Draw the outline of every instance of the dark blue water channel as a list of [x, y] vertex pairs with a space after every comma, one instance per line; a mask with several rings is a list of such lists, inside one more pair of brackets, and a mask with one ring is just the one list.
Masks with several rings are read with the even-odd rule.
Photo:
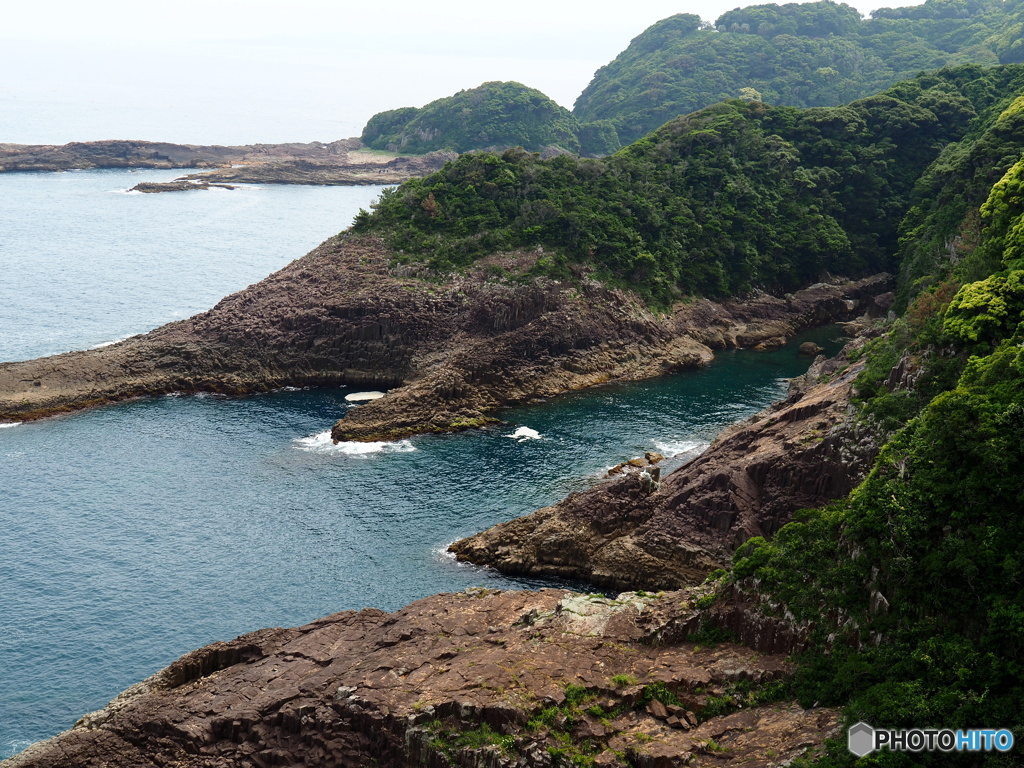
[[[344, 389], [293, 391], [238, 398], [166, 396], [0, 430], [4, 504], [0, 508], [0, 588], [3, 592], [0, 631], [0, 754], [8, 754], [71, 725], [74, 720], [192, 648], [265, 626], [300, 624], [335, 611], [370, 606], [392, 609], [429, 594], [480, 585], [499, 587], [538, 586], [538, 582], [456, 564], [442, 553], [450, 541], [548, 504], [599, 480], [609, 466], [652, 449], [671, 454], [701, 449], [723, 427], [762, 408], [785, 390], [784, 378], [800, 374], [808, 364], [791, 345], [775, 352], [723, 352], [709, 368], [648, 382], [608, 386], [501, 413], [506, 425], [453, 435], [420, 437], [399, 443], [332, 446], [323, 431], [347, 408]], [[539, 440], [508, 437], [523, 425], [539, 433]], [[834, 339], [834, 329], [810, 334], [818, 340]]]

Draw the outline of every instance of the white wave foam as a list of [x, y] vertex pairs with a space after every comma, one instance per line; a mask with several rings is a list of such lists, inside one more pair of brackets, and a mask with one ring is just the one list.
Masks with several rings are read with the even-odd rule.
[[685, 453], [695, 452], [700, 453], [708, 447], [707, 443], [692, 441], [677, 440], [675, 441], [655, 441], [654, 446], [656, 450], [664, 455], [669, 457]]
[[10, 422], [6, 423], [0, 423], [0, 428], [9, 428], [19, 426], [23, 422]]
[[358, 392], [349, 394], [345, 396], [345, 400], [349, 402], [361, 402], [379, 399], [384, 396], [385, 392], [375, 391], [367, 391], [365, 392]]
[[505, 437], [515, 439], [520, 442], [527, 440], [538, 440], [543, 438], [536, 430], [526, 427], [519, 427], [511, 434], [503, 436]]
[[318, 453], [339, 454], [353, 456], [367, 456], [379, 453], [401, 453], [415, 451], [415, 447], [408, 439], [395, 442], [352, 442], [344, 441], [336, 444], [332, 442], [330, 430], [303, 438], [298, 438], [293, 441], [298, 449], [306, 451]]
[[92, 346], [90, 349], [97, 349], [113, 345], [121, 342], [133, 337], [139, 334], [131, 334], [109, 341], [103, 342]]

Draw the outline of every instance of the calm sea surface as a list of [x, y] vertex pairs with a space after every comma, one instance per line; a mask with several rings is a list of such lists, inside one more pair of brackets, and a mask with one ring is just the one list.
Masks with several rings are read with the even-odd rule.
[[[0, 759], [70, 726], [77, 718], [194, 647], [266, 626], [299, 624], [336, 611], [371, 606], [392, 609], [429, 594], [474, 586], [519, 587], [539, 584], [456, 564], [442, 554], [449, 541], [545, 505], [596, 482], [609, 466], [652, 449], [671, 454], [700, 450], [722, 427], [760, 409], [784, 391], [784, 380], [807, 368], [791, 346], [780, 351], [721, 354], [710, 368], [646, 383], [605, 387], [502, 413], [507, 425], [450, 436], [426, 436], [394, 444], [331, 445], [324, 432], [346, 410], [345, 388], [280, 392], [242, 398], [190, 397], [149, 399], [0, 430]], [[0, 175], [0, 360], [14, 360], [101, 344], [210, 307], [222, 296], [256, 281], [344, 227], [378, 192], [364, 188], [271, 187], [181, 194], [127, 195], [122, 191], [139, 181], [173, 178], [174, 172], [117, 172]], [[509, 437], [522, 425], [538, 432], [539, 440]], [[835, 348], [832, 332], [811, 334]]]

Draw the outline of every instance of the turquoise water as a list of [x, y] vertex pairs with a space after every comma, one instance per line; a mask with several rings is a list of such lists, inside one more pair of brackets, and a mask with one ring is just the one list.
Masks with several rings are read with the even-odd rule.
[[[425, 436], [389, 445], [332, 446], [323, 433], [347, 407], [344, 388], [278, 392], [245, 398], [163, 396], [0, 430], [0, 758], [55, 733], [190, 649], [261, 627], [299, 624], [335, 611], [368, 606], [392, 609], [429, 594], [480, 585], [503, 587], [536, 586], [537, 582], [456, 564], [443, 553], [450, 541], [553, 502], [598, 480], [609, 466], [652, 449], [671, 454], [699, 450], [724, 426], [759, 409], [783, 393], [786, 379], [807, 366], [792, 346], [772, 352], [725, 352], [709, 368], [650, 382], [609, 386], [502, 413], [503, 425], [456, 435]], [[155, 195], [148, 226], [169, 240], [153, 249], [127, 224], [106, 246], [60, 245], [68, 233], [24, 222], [21, 242], [3, 241], [5, 258], [22, 253], [21, 273], [15, 309], [0, 301], [0, 330], [7, 358], [94, 344], [162, 322], [165, 313], [199, 310], [307, 248], [307, 242], [288, 255], [264, 249], [287, 249], [280, 228], [290, 214], [289, 237], [319, 239], [337, 230], [346, 198], [319, 189], [254, 190], [262, 213], [246, 218], [236, 209], [219, 227], [230, 235], [232, 247], [212, 250], [188, 225], [236, 203], [225, 194]], [[125, 197], [102, 192], [123, 184], [117, 174], [89, 173], [68, 183], [90, 218], [96, 238], [126, 215]], [[82, 276], [105, 275], [66, 306], [55, 307], [51, 282], [66, 260]], [[19, 189], [45, 204], [57, 183], [49, 175], [22, 175]], [[540, 439], [509, 438], [520, 425], [536, 430]], [[145, 270], [126, 267], [133, 253], [145, 254]], [[118, 291], [96, 291], [95, 286], [115, 279]], [[80, 218], [70, 209], [59, 214], [69, 222]], [[826, 329], [813, 335], [819, 341], [835, 335]], [[197, 300], [193, 289], [218, 294]], [[179, 223], [171, 228], [161, 218], [174, 215]]]

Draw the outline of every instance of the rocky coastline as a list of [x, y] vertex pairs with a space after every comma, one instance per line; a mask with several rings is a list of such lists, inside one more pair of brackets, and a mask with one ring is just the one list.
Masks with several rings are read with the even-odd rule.
[[[763, 294], [717, 302], [703, 299], [677, 305], [670, 313], [656, 314], [634, 295], [583, 277], [570, 283], [526, 275], [539, 253], [508, 254], [479, 263], [465, 274], [435, 275], [421, 266], [396, 264], [381, 241], [348, 233], [335, 237], [268, 278], [221, 301], [209, 311], [107, 347], [0, 365], [0, 421], [26, 421], [141, 396], [209, 391], [236, 395], [292, 386], [343, 384], [389, 390], [385, 396], [352, 409], [331, 431], [335, 441], [394, 439], [422, 433], [456, 431], [492, 423], [499, 409], [610, 381], [638, 380], [705, 364], [717, 348], [776, 346], [803, 327], [856, 317], [869, 309], [876, 296], [889, 288], [888, 275], [817, 285], [783, 298]], [[503, 272], [523, 278], [494, 277], [490, 268], [500, 263]]]
[[648, 595], [633, 592], [614, 599], [555, 590], [501, 592], [478, 588], [426, 598], [392, 614], [372, 609], [339, 613], [295, 629], [267, 629], [194, 651], [81, 720], [73, 728], [1, 764], [6, 768], [50, 768], [175, 766], [326, 766], [550, 768], [566, 764], [647, 768], [742, 765], [769, 768], [810, 753], [839, 731], [839, 711], [828, 708], [803, 709], [785, 695], [785, 681], [794, 670], [785, 655], [799, 645], [800, 634], [778, 623], [754, 618], [761, 631], [744, 638], [747, 644], [701, 642], [700, 631], [728, 625], [750, 607], [739, 603], [704, 612], [693, 608], [701, 590]]
[[[856, 365], [819, 358], [784, 403], [729, 431], [701, 456], [651, 483], [654, 455], [588, 491], [454, 545], [458, 557], [513, 572], [577, 577], [619, 589], [672, 589], [607, 597], [554, 590], [437, 595], [390, 614], [374, 610], [336, 614], [301, 628], [264, 630], [193, 652], [53, 739], [37, 744], [4, 764], [8, 768], [105, 765], [556, 766], [576, 755], [604, 766], [752, 765], [773, 767], [814, 750], [840, 730], [837, 710], [803, 709], [787, 697], [788, 654], [803, 647], [804, 629], [764, 615], [744, 594], [717, 595], [713, 582], [694, 587], [744, 539], [775, 531], [794, 509], [836, 497], [855, 482], [875, 447], [851, 453], [846, 409]], [[207, 312], [104, 348], [0, 365], [0, 421], [25, 421], [140, 396], [207, 391], [241, 394], [291, 386], [344, 384], [388, 390], [386, 396], [360, 404], [332, 427], [335, 440], [373, 440], [470, 428], [496, 421], [499, 409], [610, 381], [640, 379], [705, 364], [716, 349], [774, 347], [809, 326], [886, 313], [891, 276], [831, 280], [782, 297], [759, 294], [718, 302], [700, 298], [657, 314], [632, 295], [580, 274], [571, 282], [529, 275], [538, 252], [495, 255], [461, 274], [443, 275], [396, 261], [380, 240], [345, 233]]]
[[137, 185], [133, 190], [147, 193], [198, 190], [218, 187], [231, 189], [236, 184], [381, 185], [394, 184], [435, 171], [457, 155], [452, 152], [434, 152], [416, 157], [366, 150], [357, 137], [328, 143], [316, 142], [230, 146], [210, 145], [185, 145], [162, 142], [119, 140], [69, 143], [64, 145], [30, 145], [0, 144], [0, 172], [33, 171], [59, 171], [106, 168], [173, 169], [203, 169], [167, 182], [148, 182]]
[[[492, 567], [504, 573], [578, 579], [613, 589], [676, 589], [702, 581], [709, 573], [728, 564], [735, 549], [754, 536], [771, 537], [797, 510], [817, 507], [847, 494], [864, 478], [878, 452], [879, 443], [865, 428], [856, 424], [850, 405], [852, 383], [864, 365], [850, 362], [845, 356], [828, 360], [819, 355], [806, 375], [792, 382], [789, 396], [748, 420], [725, 430], [705, 452], [663, 477], [639, 466], [557, 503], [452, 544], [449, 549], [459, 560]], [[863, 336], [847, 346], [847, 353], [865, 343]]]

